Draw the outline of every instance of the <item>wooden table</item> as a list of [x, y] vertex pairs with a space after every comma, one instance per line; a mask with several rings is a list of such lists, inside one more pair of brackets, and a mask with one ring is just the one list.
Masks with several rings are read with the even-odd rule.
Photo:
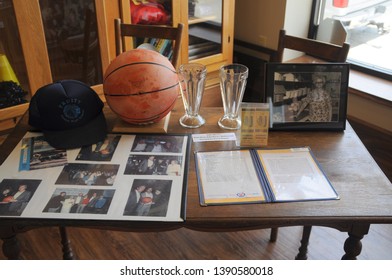
[[[340, 196], [340, 200], [305, 202], [212, 206], [204, 207], [200, 206], [193, 156], [190, 156], [186, 213], [186, 221], [182, 223], [174, 223], [77, 220], [5, 218], [0, 218], [0, 236], [3, 241], [3, 254], [9, 258], [19, 258], [19, 249], [16, 237], [17, 233], [44, 226], [59, 226], [63, 228], [67, 226], [97, 228], [115, 230], [140, 231], [152, 231], [169, 230], [183, 227], [203, 231], [233, 231], [292, 226], [325, 226], [349, 233], [344, 246], [345, 254], [343, 259], [355, 259], [361, 253], [361, 240], [368, 232], [371, 224], [392, 223], [392, 185], [380, 169], [349, 124], [345, 130], [341, 132], [304, 131], [292, 132], [274, 131], [269, 133], [268, 148], [300, 146], [310, 146], [332, 184]], [[223, 112], [222, 108], [214, 107], [202, 108], [201, 113], [206, 119], [207, 123], [199, 129], [185, 129], [179, 125], [178, 120], [184, 111], [180, 102], [172, 111], [168, 133], [213, 133], [228, 132], [218, 127], [217, 122]], [[1, 164], [29, 128], [26, 115], [1, 147], [0, 155]], [[192, 144], [192, 151], [225, 150], [236, 148], [234, 141], [227, 142], [205, 142]], [[115, 117], [107, 107], [105, 112], [111, 130]], [[72, 252], [64, 240], [64, 258], [72, 257]], [[306, 258], [306, 243], [302, 251], [302, 258]]]

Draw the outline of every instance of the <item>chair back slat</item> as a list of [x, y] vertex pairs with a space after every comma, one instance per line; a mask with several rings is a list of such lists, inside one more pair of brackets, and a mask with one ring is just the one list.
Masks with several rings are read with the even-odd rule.
[[302, 52], [310, 56], [324, 60], [328, 62], [345, 62], [347, 58], [350, 46], [348, 43], [345, 43], [341, 46], [325, 42], [317, 41], [312, 39], [296, 37], [295, 36], [287, 35], [285, 30], [281, 30], [279, 34], [279, 39], [278, 48], [275, 56], [271, 60], [274, 62], [282, 62], [284, 49], [289, 49]]
[[183, 23], [179, 23], [177, 27], [157, 25], [126, 24], [121, 22], [121, 19], [115, 19], [115, 26], [116, 48], [116, 55], [118, 55], [125, 50], [125, 37], [130, 37], [166, 39], [172, 41], [173, 51], [173, 55], [171, 61], [174, 67], [177, 68], [178, 64], [179, 57], [183, 31], [184, 27]]

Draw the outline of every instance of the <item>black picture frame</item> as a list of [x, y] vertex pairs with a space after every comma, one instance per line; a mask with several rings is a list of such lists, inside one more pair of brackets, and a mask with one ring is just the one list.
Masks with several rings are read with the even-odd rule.
[[349, 63], [266, 63], [266, 98], [265, 102], [269, 103], [270, 109], [270, 130], [344, 130], [346, 125], [349, 67]]

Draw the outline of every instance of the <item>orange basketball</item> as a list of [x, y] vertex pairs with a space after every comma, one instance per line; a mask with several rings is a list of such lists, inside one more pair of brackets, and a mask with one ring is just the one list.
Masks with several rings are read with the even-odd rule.
[[110, 108], [121, 118], [125, 121], [132, 124], [145, 124], [157, 122], [167, 115], [171, 111], [174, 106], [179, 93], [179, 82], [177, 74], [172, 64], [166, 57], [155, 51], [143, 49], [135, 49], [123, 53], [116, 57], [110, 64], [106, 70], [103, 83], [103, 88], [106, 100]]

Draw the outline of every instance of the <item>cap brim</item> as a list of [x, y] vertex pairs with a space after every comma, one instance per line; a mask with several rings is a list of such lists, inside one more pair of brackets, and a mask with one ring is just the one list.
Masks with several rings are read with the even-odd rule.
[[104, 140], [107, 134], [107, 129], [106, 120], [102, 111], [97, 117], [84, 126], [73, 129], [58, 131], [43, 131], [46, 140], [52, 147], [62, 149], [70, 149], [79, 148], [85, 146], [91, 145]]

